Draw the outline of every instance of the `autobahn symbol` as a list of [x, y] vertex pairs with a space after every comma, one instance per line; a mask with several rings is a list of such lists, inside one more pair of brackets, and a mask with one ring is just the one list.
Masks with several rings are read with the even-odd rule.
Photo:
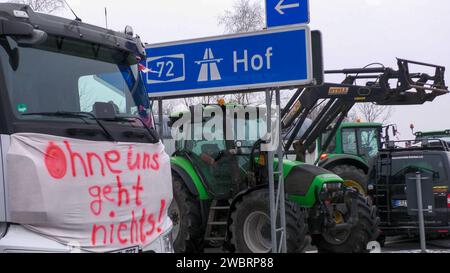
[[218, 64], [224, 59], [216, 59], [214, 56], [211, 48], [206, 48], [203, 60], [194, 62], [201, 66], [199, 75], [198, 80], [198, 82], [215, 81], [220, 80], [222, 79], [218, 68]]

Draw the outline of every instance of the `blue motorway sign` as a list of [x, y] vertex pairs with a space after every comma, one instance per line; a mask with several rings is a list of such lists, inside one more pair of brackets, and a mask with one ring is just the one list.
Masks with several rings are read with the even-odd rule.
[[290, 25], [299, 24], [307, 24], [310, 22], [309, 7], [309, 0], [266, 0], [266, 14], [267, 26], [268, 28], [275, 27]]
[[162, 44], [151, 45], [147, 46], [146, 77], [147, 87], [151, 97], [194, 96], [204, 94], [249, 90], [260, 90], [268, 88], [284, 88], [310, 84], [312, 80], [312, 61], [310, 31], [308, 26], [297, 26], [288, 28], [268, 30], [251, 33], [232, 35]]

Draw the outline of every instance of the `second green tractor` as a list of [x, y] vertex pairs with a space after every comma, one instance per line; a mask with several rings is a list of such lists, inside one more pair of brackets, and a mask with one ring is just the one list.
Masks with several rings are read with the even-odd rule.
[[[369, 167], [372, 160], [377, 156], [378, 152], [382, 145], [382, 137], [383, 125], [379, 123], [353, 122], [344, 122], [338, 129], [332, 141], [325, 151], [322, 151], [318, 156], [318, 165], [338, 175], [344, 180], [344, 184], [349, 187], [353, 187], [363, 194], [367, 193], [367, 175], [369, 171]], [[318, 140], [318, 147], [322, 147], [322, 143], [327, 139], [331, 131], [325, 131]]]
[[[224, 114], [218, 126], [216, 115], [200, 119], [191, 118], [177, 129], [176, 151], [172, 158], [172, 168], [175, 200], [170, 208], [169, 213], [174, 223], [174, 245], [176, 252], [202, 252], [206, 246], [215, 247], [222, 247], [231, 252], [244, 253], [268, 253], [272, 251], [269, 200], [267, 154], [262, 147], [264, 137], [254, 130], [265, 124], [265, 107], [246, 107], [246, 110], [257, 115], [233, 115], [227, 118], [227, 113], [239, 106], [233, 105], [204, 105], [200, 107], [192, 107], [190, 111], [173, 114], [170, 123], [175, 126], [187, 116], [191, 117], [213, 112], [220, 112]], [[343, 253], [366, 252], [367, 244], [377, 238], [379, 221], [376, 210], [361, 193], [351, 187], [346, 187], [342, 178], [323, 168], [295, 161], [283, 160], [283, 173], [286, 195], [286, 235], [288, 252], [303, 252], [310, 242], [321, 252]], [[200, 138], [196, 128], [203, 128], [215, 124], [213, 131], [215, 138], [211, 140], [200, 133]], [[274, 169], [279, 167], [276, 159]], [[241, 138], [240, 130], [245, 132]]]

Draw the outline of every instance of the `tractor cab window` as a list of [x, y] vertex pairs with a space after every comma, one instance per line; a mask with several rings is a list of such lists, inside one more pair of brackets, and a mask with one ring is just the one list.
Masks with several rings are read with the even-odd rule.
[[[335, 152], [336, 148], [336, 137], [333, 137], [332, 141], [325, 151], [322, 152], [326, 153], [331, 154]], [[333, 131], [329, 130], [323, 134], [322, 135], [321, 141], [320, 144], [322, 146], [324, 145], [332, 132]]]
[[358, 141], [359, 145], [359, 155], [364, 157], [371, 158], [377, 156], [379, 149], [379, 132], [377, 128], [362, 128], [357, 130], [359, 139]]
[[343, 129], [342, 132], [342, 143], [343, 153], [347, 154], [356, 155], [358, 154], [358, 148], [357, 143], [356, 130], [352, 128], [353, 129]]
[[256, 142], [260, 139], [264, 137], [263, 132], [262, 132], [266, 125], [266, 121], [261, 117], [257, 118], [253, 117], [251, 118], [247, 115], [244, 120], [242, 116], [235, 119], [235, 123], [233, 129], [233, 134], [235, 143], [240, 143], [240, 148], [239, 146], [240, 151], [236, 158], [237, 164], [240, 170], [239, 173], [245, 174], [249, 170], [250, 160], [250, 155], [253, 148]]
[[363, 157], [368, 159], [374, 157], [378, 154], [379, 148], [379, 132], [378, 128], [347, 128], [342, 130], [342, 145], [343, 153], [347, 154], [352, 155]]
[[213, 140], [195, 138], [193, 134], [195, 126], [201, 126], [201, 124], [193, 124], [190, 129], [189, 135], [192, 136], [188, 140], [184, 142], [184, 149], [189, 155], [195, 166], [198, 166], [199, 170], [202, 175], [207, 186], [210, 192], [216, 195], [225, 195], [229, 193], [230, 189], [230, 178], [229, 157], [227, 153], [226, 142], [223, 140], [224, 132], [221, 128], [213, 128], [213, 133], [223, 136], [221, 139]]

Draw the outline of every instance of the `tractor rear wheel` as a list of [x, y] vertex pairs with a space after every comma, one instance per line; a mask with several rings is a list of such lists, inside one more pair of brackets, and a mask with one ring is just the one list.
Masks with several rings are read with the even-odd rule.
[[[352, 202], [357, 202], [358, 221], [352, 224], [351, 228], [342, 230], [331, 228], [328, 229], [321, 234], [313, 236], [313, 244], [318, 247], [319, 253], [362, 253], [369, 252], [367, 249], [368, 243], [377, 239], [380, 233], [379, 226], [380, 219], [377, 215], [377, 210], [375, 206], [370, 205], [369, 201], [363, 196], [358, 194], [357, 198], [353, 198]], [[347, 223], [351, 216], [350, 210], [339, 210], [339, 209], [334, 212], [333, 219], [337, 225]]]
[[[271, 228], [270, 215], [269, 194], [267, 190], [258, 190], [243, 197], [241, 201], [237, 203], [236, 207], [231, 216], [232, 220], [230, 227], [231, 239], [231, 243], [237, 253], [268, 253], [272, 251]], [[309, 236], [307, 236], [307, 227], [304, 213], [299, 206], [292, 202], [286, 201], [286, 218], [287, 240], [287, 248], [289, 253], [296, 253], [303, 252], [310, 242]]]
[[201, 211], [199, 201], [190, 192], [184, 184], [181, 178], [175, 174], [173, 176], [173, 183], [174, 199], [169, 209], [169, 214], [174, 226], [172, 231], [172, 235], [174, 242], [174, 249], [176, 253], [199, 253], [203, 251], [204, 237], [204, 229], [202, 225]]
[[332, 168], [331, 171], [342, 178], [344, 181], [344, 185], [355, 189], [359, 192], [364, 195], [367, 195], [367, 177], [365, 172], [361, 169], [351, 165], [339, 165]]

